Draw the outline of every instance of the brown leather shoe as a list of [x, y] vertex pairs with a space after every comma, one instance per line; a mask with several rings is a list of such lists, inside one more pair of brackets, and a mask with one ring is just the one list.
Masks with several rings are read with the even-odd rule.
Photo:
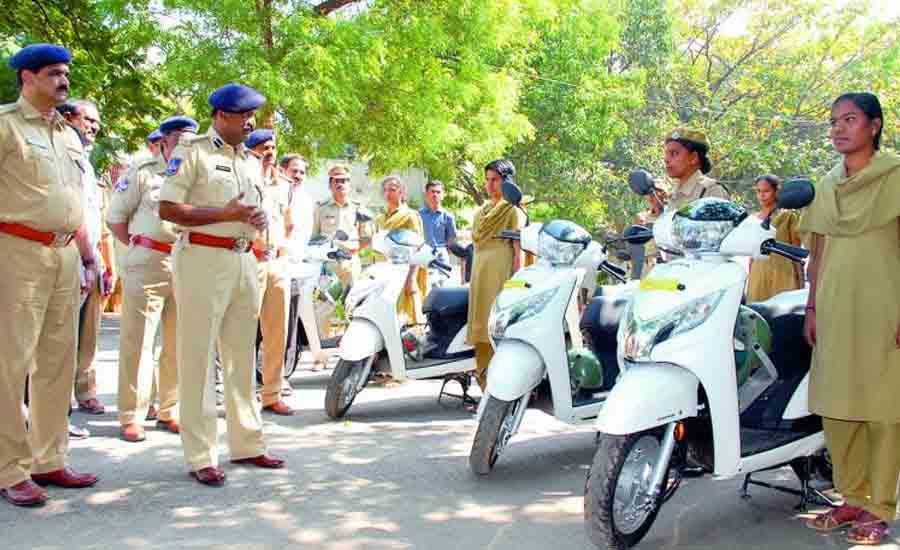
[[144, 441], [146, 438], [144, 429], [140, 424], [132, 423], [121, 427], [120, 433], [123, 440], [134, 443]]
[[48, 497], [46, 491], [30, 480], [26, 480], [14, 485], [0, 490], [0, 493], [7, 501], [16, 506], [28, 507], [41, 505], [46, 502]]
[[98, 481], [98, 477], [93, 474], [79, 474], [70, 468], [66, 467], [62, 469], [42, 474], [32, 474], [31, 476], [33, 481], [42, 486], [51, 485], [64, 488], [84, 488], [92, 486]]
[[220, 486], [224, 485], [226, 478], [225, 473], [218, 468], [210, 466], [199, 470], [190, 472], [190, 476], [202, 484], [209, 486]]
[[174, 434], [180, 434], [180, 424], [175, 420], [157, 420], [156, 425], [158, 429], [170, 432]]
[[145, 420], [150, 421], [157, 420], [158, 416], [158, 412], [155, 406], [151, 404], [148, 409], [145, 419]]
[[293, 415], [295, 411], [282, 400], [279, 400], [271, 404], [263, 407], [263, 410], [279, 415], [285, 416], [289, 416]]
[[285, 463], [284, 460], [266, 455], [260, 455], [258, 456], [234, 460], [230, 461], [235, 464], [250, 465], [261, 468], [272, 469], [278, 469], [283, 468]]
[[96, 398], [91, 398], [86, 400], [78, 402], [78, 406], [79, 410], [88, 414], [97, 415], [101, 415], [105, 413], [105, 408], [103, 404], [99, 402]]

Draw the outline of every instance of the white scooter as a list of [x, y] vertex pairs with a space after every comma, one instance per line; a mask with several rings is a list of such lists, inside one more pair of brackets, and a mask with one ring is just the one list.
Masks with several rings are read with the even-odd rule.
[[[783, 293], [766, 302], [741, 306], [747, 273], [733, 258], [747, 256], [763, 262], [772, 253], [800, 262], [808, 254], [805, 250], [775, 241], [775, 229], [732, 202], [706, 197], [664, 214], [652, 228], [658, 249], [683, 257], [655, 266], [629, 302], [618, 329], [618, 349], [622, 372], [597, 419], [598, 447], [585, 486], [584, 516], [589, 537], [600, 548], [627, 549], [638, 543], [646, 535], [664, 502], [677, 490], [683, 473], [689, 468], [721, 477], [745, 475], [744, 494], [750, 483], [801, 495], [801, 502], [830, 502], [808, 485], [813, 472], [830, 477], [820, 418], [811, 414], [807, 405], [810, 353], [803, 334], [806, 290]], [[815, 191], [809, 181], [795, 180], [784, 185], [777, 200], [780, 208], [798, 209], [811, 203]], [[791, 464], [801, 481], [801, 490], [774, 486], [751, 479], [753, 473]], [[649, 180], [641, 192], [653, 192]]]
[[372, 241], [373, 249], [385, 256], [389, 261], [376, 263], [367, 269], [351, 289], [345, 301], [345, 310], [350, 321], [341, 341], [338, 363], [333, 372], [326, 391], [325, 409], [329, 417], [337, 419], [345, 415], [356, 397], [375, 372], [386, 372], [396, 380], [444, 379], [445, 384], [452, 379], [462, 386], [462, 399], [467, 399], [471, 371], [475, 368], [473, 347], [465, 343], [468, 307], [468, 288], [445, 286], [431, 289], [422, 307], [428, 323], [423, 327], [403, 323], [397, 314], [397, 301], [403, 291], [410, 265], [440, 270], [448, 277], [452, 267], [439, 260], [435, 249], [424, 245], [422, 237], [408, 229], [377, 233]]
[[[479, 404], [477, 427], [469, 458], [470, 467], [475, 474], [484, 475], [489, 473], [510, 439], [518, 430], [530, 402], [564, 422], [577, 425], [594, 419], [602, 407], [615, 376], [593, 350], [586, 349], [582, 338], [579, 302], [586, 303], [581, 295], [593, 297], [599, 269], [624, 282], [626, 272], [607, 262], [605, 247], [594, 241], [587, 231], [571, 221], [555, 220], [545, 224], [530, 224], [520, 231], [519, 238], [522, 249], [539, 257], [538, 262], [517, 272], [506, 284], [493, 305], [489, 323], [489, 333], [496, 351], [489, 365], [486, 390]], [[600, 297], [585, 312], [592, 316], [607, 305]], [[514, 204], [519, 191], [503, 187], [506, 200]]]
[[[324, 349], [336, 349], [341, 338], [322, 338], [317, 319], [323, 317], [329, 317], [340, 297], [340, 289], [335, 289], [337, 278], [328, 276], [330, 272], [325, 269], [327, 263], [350, 258], [349, 254], [334, 242], [347, 241], [347, 234], [339, 230], [334, 239], [329, 239], [323, 236], [314, 236], [305, 248], [303, 258], [283, 257], [273, 261], [279, 262], [278, 266], [291, 280], [291, 294], [285, 363], [283, 377], [290, 378], [297, 368], [302, 351], [302, 344], [307, 344], [318, 362], [326, 358]], [[258, 328], [256, 373], [258, 382], [262, 383], [262, 356], [260, 344], [262, 340], [262, 333]], [[327, 305], [317, 310], [316, 296], [320, 296]]]

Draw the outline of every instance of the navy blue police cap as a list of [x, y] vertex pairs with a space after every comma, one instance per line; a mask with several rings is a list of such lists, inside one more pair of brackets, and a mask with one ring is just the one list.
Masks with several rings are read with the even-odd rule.
[[146, 139], [150, 143], [156, 143], [161, 140], [163, 137], [162, 131], [161, 133], [159, 129], [156, 129], [148, 135]]
[[159, 130], [162, 135], [165, 135], [178, 130], [185, 130], [195, 132], [199, 129], [199, 124], [192, 118], [184, 116], [174, 116], [166, 119], [159, 125]]
[[61, 63], [69, 64], [71, 60], [71, 53], [64, 47], [56, 45], [39, 43], [41, 44], [31, 44], [21, 49], [9, 59], [9, 66], [15, 71], [27, 70], [35, 72], [46, 66]]
[[253, 148], [260, 144], [274, 139], [274, 133], [272, 129], [257, 129], [250, 133], [244, 143], [247, 148]]
[[244, 85], [236, 84], [231, 83], [221, 87], [213, 92], [208, 99], [208, 103], [214, 110], [232, 113], [242, 113], [255, 110], [265, 103], [265, 99], [259, 92], [254, 89]]

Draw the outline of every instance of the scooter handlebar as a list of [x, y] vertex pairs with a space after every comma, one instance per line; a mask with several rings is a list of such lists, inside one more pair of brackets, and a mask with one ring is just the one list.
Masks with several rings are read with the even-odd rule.
[[614, 278], [621, 282], [626, 282], [626, 277], [627, 273], [625, 270], [618, 267], [606, 261], [605, 261], [600, 264], [600, 269]]
[[773, 253], [781, 256], [796, 262], [801, 262], [809, 256], [809, 251], [803, 248], [772, 240], [768, 240], [763, 243], [761, 247], [762, 253], [767, 255]]

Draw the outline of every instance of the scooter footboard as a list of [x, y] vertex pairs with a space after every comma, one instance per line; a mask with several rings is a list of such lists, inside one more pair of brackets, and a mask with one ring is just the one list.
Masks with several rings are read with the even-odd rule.
[[698, 393], [699, 381], [693, 373], [676, 365], [664, 364], [631, 366], [620, 375], [597, 418], [596, 425], [598, 431], [609, 434], [620, 435], [635, 433], [670, 423], [677, 420], [697, 415], [698, 406]]
[[349, 325], [341, 339], [339, 354], [340, 358], [346, 361], [358, 361], [367, 358], [384, 349], [384, 340], [381, 333], [374, 323], [363, 319], [354, 319]]
[[510, 339], [501, 341], [489, 365], [487, 380], [488, 394], [505, 401], [514, 401], [529, 392], [540, 383], [543, 378], [545, 370], [544, 362], [536, 349], [525, 342]]

